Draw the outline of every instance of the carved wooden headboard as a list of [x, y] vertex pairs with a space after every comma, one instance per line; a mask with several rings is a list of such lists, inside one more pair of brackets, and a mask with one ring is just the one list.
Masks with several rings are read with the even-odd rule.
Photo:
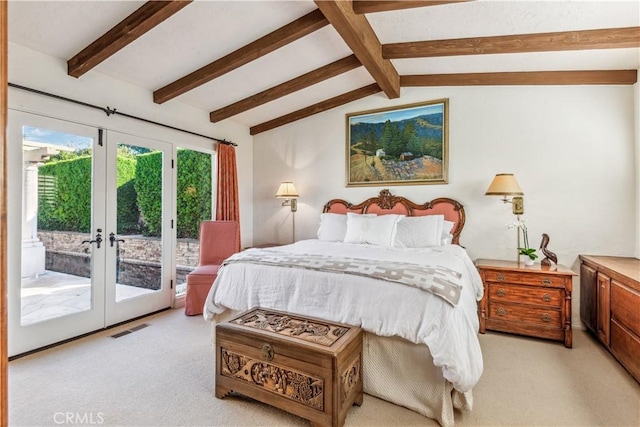
[[440, 214], [444, 216], [446, 220], [454, 222], [455, 224], [451, 232], [453, 236], [452, 243], [459, 244], [459, 238], [465, 223], [465, 213], [463, 205], [457, 201], [449, 198], [438, 198], [420, 205], [400, 196], [395, 196], [387, 189], [383, 189], [377, 197], [370, 198], [358, 204], [353, 204], [341, 199], [333, 199], [326, 203], [323, 210], [324, 213], [330, 213], [345, 214], [348, 212], [360, 213], [391, 214], [399, 214], [409, 216], [419, 216]]

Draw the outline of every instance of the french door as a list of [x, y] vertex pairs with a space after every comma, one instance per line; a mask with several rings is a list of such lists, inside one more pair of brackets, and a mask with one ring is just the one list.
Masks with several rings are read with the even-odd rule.
[[15, 355], [93, 331], [170, 306], [172, 301], [171, 228], [172, 197], [171, 146], [160, 142], [32, 114], [10, 110], [8, 136], [8, 275], [9, 355]]

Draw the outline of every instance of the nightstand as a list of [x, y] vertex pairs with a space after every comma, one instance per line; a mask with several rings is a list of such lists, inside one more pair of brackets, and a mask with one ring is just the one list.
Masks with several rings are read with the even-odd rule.
[[568, 348], [572, 347], [571, 310], [572, 278], [577, 274], [562, 265], [548, 267], [537, 264], [529, 266], [513, 261], [478, 259], [475, 264], [479, 271], [484, 285], [484, 294], [479, 306], [480, 333], [490, 330], [512, 333], [560, 341]]

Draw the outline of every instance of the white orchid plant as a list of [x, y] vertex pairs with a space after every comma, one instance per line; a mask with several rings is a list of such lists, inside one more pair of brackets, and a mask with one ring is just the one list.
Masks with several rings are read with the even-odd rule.
[[518, 253], [525, 256], [529, 257], [532, 261], [538, 258], [538, 255], [535, 253], [536, 249], [529, 247], [528, 234], [527, 228], [525, 220], [518, 220], [511, 223], [507, 224], [507, 228], [517, 228], [519, 234], [521, 230], [523, 237], [523, 242], [524, 246], [518, 248]]

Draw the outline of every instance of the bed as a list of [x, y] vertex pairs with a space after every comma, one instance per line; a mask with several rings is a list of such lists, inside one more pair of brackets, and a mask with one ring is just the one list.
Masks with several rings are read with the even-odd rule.
[[[478, 336], [477, 302], [482, 298], [482, 282], [473, 264], [459, 242], [465, 219], [464, 207], [454, 199], [442, 198], [419, 204], [385, 190], [357, 205], [341, 199], [333, 199], [324, 206], [318, 237], [279, 247], [247, 250], [225, 261], [209, 294], [204, 309], [204, 317], [216, 324], [256, 306], [360, 326], [365, 330], [363, 353], [363, 381], [365, 393], [408, 408], [447, 426], [454, 426], [454, 410], [472, 410], [473, 400], [472, 390], [482, 374], [483, 365]], [[369, 277], [365, 270], [385, 271], [382, 276]], [[433, 230], [434, 224], [443, 224], [446, 230]], [[293, 264], [278, 265], [285, 258]], [[339, 228], [348, 223], [346, 230]]]

